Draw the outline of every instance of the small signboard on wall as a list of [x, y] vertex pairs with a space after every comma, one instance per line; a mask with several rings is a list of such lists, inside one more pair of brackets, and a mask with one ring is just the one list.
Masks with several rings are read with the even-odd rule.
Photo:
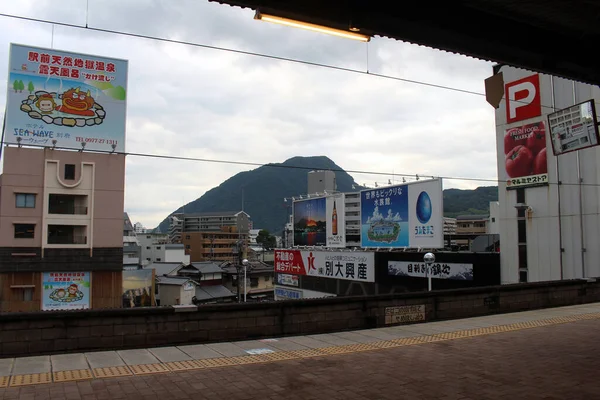
[[422, 305], [414, 305], [391, 307], [385, 307], [385, 325], [404, 323], [416, 322], [425, 321], [425, 305], [421, 304]]

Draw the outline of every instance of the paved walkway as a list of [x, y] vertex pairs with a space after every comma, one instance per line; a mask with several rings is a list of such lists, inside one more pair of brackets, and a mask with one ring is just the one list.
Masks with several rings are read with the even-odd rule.
[[600, 349], [597, 333], [600, 329], [600, 303], [476, 318], [319, 335], [201, 345], [7, 359], [0, 359], [0, 398], [11, 399], [161, 399], [303, 399], [417, 399], [434, 398], [457, 399], [565, 399], [594, 399], [600, 391], [596, 359]]

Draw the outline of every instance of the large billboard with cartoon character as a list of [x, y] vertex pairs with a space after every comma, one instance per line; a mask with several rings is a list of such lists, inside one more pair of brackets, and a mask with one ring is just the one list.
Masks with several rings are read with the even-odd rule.
[[89, 309], [91, 305], [90, 296], [91, 291], [90, 272], [51, 272], [49, 273], [43, 273], [42, 282], [42, 311], [53, 310]]
[[10, 49], [5, 129], [3, 135], [4, 143], [78, 149], [125, 152], [125, 128], [128, 61], [122, 60], [27, 46], [12, 43]]

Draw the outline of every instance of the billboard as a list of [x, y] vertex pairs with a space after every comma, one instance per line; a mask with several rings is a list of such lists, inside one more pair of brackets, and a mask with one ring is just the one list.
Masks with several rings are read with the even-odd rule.
[[326, 227], [326, 247], [342, 248], [346, 248], [345, 231], [345, 194], [335, 194], [337, 195], [330, 196], [326, 198], [326, 218], [327, 222]]
[[90, 293], [91, 281], [89, 272], [44, 272], [42, 275], [42, 310], [62, 310], [89, 309], [91, 305]]
[[505, 159], [503, 172], [499, 171], [499, 174], [505, 174], [500, 178], [506, 180], [508, 189], [529, 186], [543, 185], [548, 184], [548, 176], [546, 142], [546, 131], [544, 121], [539, 121], [506, 129], [503, 139]]
[[142, 270], [123, 270], [123, 281], [122, 285], [123, 289], [123, 308], [146, 307], [150, 307], [155, 305], [154, 296], [154, 269], [146, 269]]
[[[469, 281], [473, 281], [473, 264], [459, 263], [442, 263], [436, 262], [431, 265], [431, 277], [435, 279], [465, 280]], [[400, 261], [388, 261], [388, 275], [414, 277], [427, 277], [427, 268], [426, 264], [422, 262]]]
[[24, 145], [51, 146], [80, 149], [85, 143], [85, 149], [124, 152], [125, 145], [126, 98], [128, 62], [123, 60], [21, 45], [11, 43], [9, 61], [9, 70], [4, 141], [8, 143], [20, 143]]
[[325, 251], [293, 250], [277, 249], [275, 252], [275, 272], [285, 274], [314, 276], [328, 278], [367, 282], [374, 282], [375, 276], [374, 253], [370, 252], [338, 251]]
[[327, 242], [327, 238], [326, 197], [321, 197], [306, 200], [294, 201], [293, 206], [293, 227], [294, 235], [293, 246], [325, 246]]
[[293, 286], [298, 287], [299, 285], [299, 279], [298, 275], [284, 274], [277, 274], [277, 283], [283, 285]]
[[274, 289], [275, 300], [293, 300], [300, 299], [304, 296], [302, 296], [302, 291], [298, 290], [290, 289], [285, 287], [275, 286]]
[[554, 156], [574, 151], [599, 145], [598, 126], [594, 100], [591, 100], [550, 114], [548, 116], [548, 123]]
[[364, 249], [368, 247], [381, 248], [443, 248], [443, 210], [442, 179], [433, 179], [425, 181], [419, 181], [401, 185], [378, 188], [361, 191], [361, 245]]

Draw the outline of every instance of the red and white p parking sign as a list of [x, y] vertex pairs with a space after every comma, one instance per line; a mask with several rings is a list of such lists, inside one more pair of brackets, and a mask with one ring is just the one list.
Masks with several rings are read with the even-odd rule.
[[506, 109], [507, 123], [511, 123], [541, 116], [541, 101], [539, 75], [535, 74], [506, 84], [505, 87]]

